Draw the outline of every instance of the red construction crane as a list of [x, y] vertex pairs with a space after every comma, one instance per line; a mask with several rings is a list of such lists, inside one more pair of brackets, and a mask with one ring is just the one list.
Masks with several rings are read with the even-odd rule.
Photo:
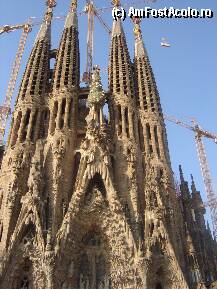
[[199, 161], [202, 174], [206, 193], [207, 197], [207, 204], [210, 210], [213, 229], [215, 237], [217, 237], [217, 198], [214, 189], [211, 173], [209, 167], [205, 149], [202, 139], [204, 137], [214, 140], [215, 143], [217, 143], [217, 135], [211, 132], [202, 129], [198, 124], [195, 119], [192, 120], [192, 124], [191, 125], [184, 122], [180, 120], [173, 116], [164, 115], [165, 120], [167, 120], [188, 129], [194, 132], [195, 136], [195, 140], [198, 156]]

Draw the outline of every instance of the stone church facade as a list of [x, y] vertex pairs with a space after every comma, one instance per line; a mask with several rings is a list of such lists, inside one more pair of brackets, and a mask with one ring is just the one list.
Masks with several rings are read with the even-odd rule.
[[[142, 38], [139, 22], [135, 20], [135, 54], [133, 63], [130, 58], [121, 21], [114, 21], [112, 31], [109, 64], [109, 91], [105, 92], [102, 87], [99, 67], [94, 68], [91, 85], [87, 88], [80, 87], [80, 62], [78, 25], [75, 1], [72, 1], [58, 50], [51, 50], [51, 30], [52, 8], [48, 9], [30, 55], [18, 94], [7, 144], [2, 161], [0, 175], [0, 289], [7, 289], [199, 289], [214, 288], [214, 282], [217, 278], [216, 262], [217, 246], [204, 219], [205, 209], [200, 195], [195, 186], [193, 177], [190, 191], [180, 166], [181, 183], [179, 192], [175, 189], [168, 148], [166, 131], [159, 96], [151, 66]], [[53, 71], [50, 70], [50, 58], [55, 58], [56, 63]], [[108, 115], [103, 114], [104, 103], [108, 103]]]

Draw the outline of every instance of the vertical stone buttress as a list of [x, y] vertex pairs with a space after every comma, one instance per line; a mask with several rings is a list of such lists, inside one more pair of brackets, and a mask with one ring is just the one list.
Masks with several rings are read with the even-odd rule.
[[43, 23], [37, 36], [26, 67], [20, 88], [13, 116], [12, 124], [7, 146], [1, 169], [1, 184], [5, 184], [1, 189], [4, 196], [2, 202], [2, 210], [0, 206], [0, 219], [4, 219], [2, 226], [2, 232], [0, 240], [0, 246], [2, 250], [7, 248], [11, 236], [15, 227], [20, 211], [21, 205], [20, 201], [22, 196], [28, 189], [27, 183], [31, 161], [35, 148], [36, 140], [45, 138], [47, 134], [49, 118], [49, 112], [46, 106], [47, 96], [49, 85], [49, 66], [50, 54], [51, 28], [52, 8], [48, 8]]
[[[140, 185], [143, 181], [141, 172], [142, 170], [138, 148], [138, 132], [136, 124], [137, 122], [136, 101], [135, 96], [135, 86], [133, 74], [133, 69], [127, 46], [126, 39], [122, 25], [121, 20], [113, 22], [111, 41], [109, 67], [109, 88], [110, 92], [109, 105], [111, 125], [114, 132], [115, 151], [112, 159], [115, 179], [115, 183], [119, 192], [122, 204], [125, 209], [125, 214], [129, 219], [134, 230], [138, 232], [141, 220], [141, 208], [140, 204], [142, 204], [141, 197], [141, 186], [137, 186], [139, 181]], [[137, 234], [137, 239], [139, 238]]]
[[77, 5], [76, 1], [72, 1], [71, 7], [66, 19], [54, 70], [52, 84], [52, 92], [50, 96], [50, 101], [49, 105], [51, 110], [51, 115], [49, 127], [49, 134], [45, 151], [45, 169], [47, 178], [47, 182], [45, 186], [45, 192], [47, 200], [52, 211], [49, 216], [52, 220], [52, 227], [55, 233], [64, 216], [71, 196], [73, 178], [72, 176], [74, 163], [75, 147], [77, 131], [78, 103], [78, 99], [80, 76], [80, 64], [79, 49], [77, 9]]

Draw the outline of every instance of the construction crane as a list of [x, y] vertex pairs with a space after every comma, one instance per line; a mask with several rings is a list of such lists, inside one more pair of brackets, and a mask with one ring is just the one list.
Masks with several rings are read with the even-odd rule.
[[[120, 0], [112, 0], [112, 2], [113, 6], [96, 9], [92, 0], [86, 0], [85, 13], [87, 13], [88, 17], [88, 23], [87, 44], [87, 52], [86, 69], [82, 77], [82, 82], [85, 82], [88, 87], [91, 81], [91, 77], [93, 69], [93, 53], [94, 33], [94, 17], [97, 17], [100, 22], [105, 29], [109, 34], [111, 34], [111, 30], [110, 28], [104, 21], [100, 15], [100, 13], [102, 13], [108, 10], [110, 10], [115, 6], [117, 7], [121, 5]], [[158, 1], [156, 0], [138, 0], [128, 4], [130, 3], [122, 5], [125, 7], [135, 4], [149, 2], [147, 3], [152, 3]]]
[[11, 26], [7, 25], [2, 28], [0, 28], [0, 34], [7, 33], [11, 32], [15, 30], [22, 29], [22, 33], [20, 39], [18, 47], [18, 50], [16, 54], [15, 61], [14, 61], [11, 74], [7, 90], [3, 105], [1, 106], [0, 107], [0, 146], [3, 146], [3, 142], [6, 126], [7, 119], [11, 112], [11, 102], [15, 87], [17, 78], [21, 63], [21, 61], [23, 54], [27, 38], [32, 26], [30, 18], [29, 21], [25, 24]]
[[[41, 22], [37, 23], [37, 22], [33, 23], [33, 17], [30, 17], [27, 23], [15, 25], [6, 25], [2, 27], [0, 27], [0, 34], [7, 33], [17, 30], [22, 29], [22, 33], [20, 39], [18, 47], [18, 50], [16, 54], [15, 61], [14, 61], [7, 90], [3, 105], [1, 106], [0, 107], [0, 146], [4, 146], [4, 138], [6, 126], [7, 119], [11, 112], [11, 103], [15, 87], [18, 74], [20, 69], [21, 63], [22, 58], [25, 47], [26, 41], [29, 33], [32, 29], [33, 26], [38, 24]], [[57, 5], [55, 0], [47, 0], [46, 3], [48, 10], [50, 10]]]
[[[3, 140], [5, 132], [6, 124], [7, 119], [11, 112], [11, 102], [15, 87], [18, 74], [20, 67], [23, 54], [28, 34], [32, 29], [33, 26], [41, 24], [41, 21], [35, 22], [37, 21], [32, 22], [34, 17], [30, 17], [28, 22], [23, 24], [11, 25], [6, 25], [0, 28], [0, 35], [5, 33], [9, 33], [16, 30], [23, 29], [19, 44], [18, 49], [13, 66], [4, 102], [2, 106], [0, 106], [0, 146], [4, 145], [3, 144]], [[111, 9], [113, 6], [109, 7], [99, 8], [95, 8], [92, 0], [86, 0], [85, 12], [77, 13], [80, 15], [84, 15], [84, 13], [88, 15], [88, 24], [87, 47], [87, 55], [86, 70], [83, 75], [82, 81], [88, 85], [90, 84], [93, 67], [93, 46], [94, 24], [94, 17], [97, 17], [100, 22], [108, 33], [111, 33], [109, 26], [105, 23], [99, 13], [101, 13]], [[51, 9], [56, 5], [56, 0], [48, 0], [47, 3], [48, 8]], [[132, 3], [140, 3], [150, 2], [148, 3], [156, 2], [156, 0], [145, 0], [141, 1], [138, 0]], [[119, 0], [113, 0], [113, 5], [117, 6], [121, 5]], [[65, 19], [65, 16], [57, 16], [53, 19]], [[123, 5], [124, 6], [128, 6], [131, 4]]]
[[96, 16], [100, 22], [109, 34], [111, 33], [111, 31], [108, 25], [104, 22], [102, 18], [99, 14], [97, 10], [94, 6], [94, 5], [93, 1], [89, 0], [87, 0], [86, 3], [85, 9], [85, 13], [87, 13], [88, 17], [88, 24], [87, 43], [87, 54], [86, 65], [86, 69], [84, 73], [82, 78], [82, 82], [85, 82], [87, 86], [89, 85], [91, 81], [91, 77], [93, 69], [93, 48], [94, 28], [94, 17]]
[[217, 198], [214, 189], [211, 173], [209, 167], [204, 144], [202, 140], [203, 136], [204, 137], [211, 139], [216, 143], [217, 143], [217, 135], [211, 132], [202, 129], [198, 124], [195, 119], [192, 119], [192, 123], [191, 125], [184, 122], [180, 120], [173, 116], [164, 115], [164, 119], [174, 123], [190, 130], [194, 132], [195, 136], [195, 140], [197, 151], [199, 161], [203, 179], [206, 193], [207, 197], [207, 204], [210, 210], [212, 223], [213, 226], [214, 236], [217, 237]]

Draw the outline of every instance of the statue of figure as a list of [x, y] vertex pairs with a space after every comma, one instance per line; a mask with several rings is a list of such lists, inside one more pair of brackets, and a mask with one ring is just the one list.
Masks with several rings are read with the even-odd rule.
[[110, 289], [110, 282], [108, 277], [106, 275], [105, 280], [105, 284], [104, 289]]
[[85, 284], [83, 275], [81, 272], [80, 276], [79, 289], [85, 289]]
[[90, 285], [89, 280], [86, 276], [85, 278], [81, 272], [80, 276], [79, 289], [90, 289]]
[[19, 289], [29, 289], [29, 282], [27, 277], [24, 277], [24, 278], [21, 284], [21, 288]]
[[90, 289], [90, 286], [89, 279], [86, 279], [86, 284], [85, 289]]
[[68, 273], [69, 271], [69, 276], [72, 277], [74, 273], [74, 262], [72, 261], [70, 264], [69, 269]]
[[30, 176], [28, 181], [29, 189], [30, 193], [33, 195], [38, 195], [40, 188], [41, 175], [40, 172], [40, 162], [38, 160], [34, 160], [32, 164], [32, 166], [30, 170]]
[[98, 289], [105, 289], [104, 283], [105, 282], [101, 281], [100, 280]]
[[67, 287], [68, 287], [66, 282], [65, 281], [62, 285], [62, 289], [67, 289]]

